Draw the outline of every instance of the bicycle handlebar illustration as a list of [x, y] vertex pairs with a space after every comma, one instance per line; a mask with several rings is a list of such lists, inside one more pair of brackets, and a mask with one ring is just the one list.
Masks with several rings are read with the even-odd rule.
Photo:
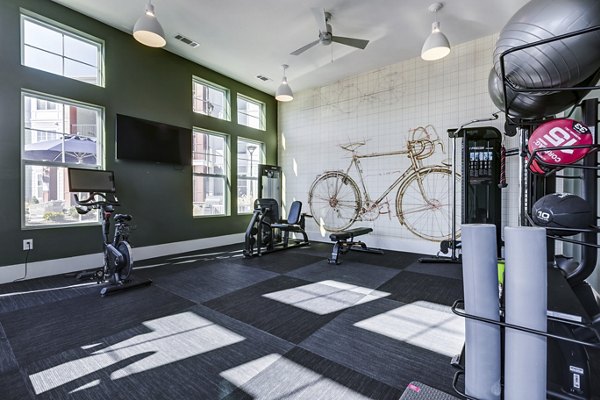
[[[445, 154], [443, 144], [433, 126], [429, 125], [410, 130], [410, 137], [404, 150], [360, 154], [356, 151], [365, 144], [364, 141], [339, 145], [342, 149], [351, 153], [351, 162], [345, 170], [334, 170], [326, 171], [317, 177], [310, 187], [308, 201], [312, 215], [318, 225], [326, 231], [337, 232], [345, 230], [357, 221], [372, 221], [382, 214], [390, 213], [387, 195], [398, 187], [396, 198], [396, 211], [399, 222], [415, 235], [424, 239], [432, 241], [448, 240], [451, 236], [451, 186], [452, 172], [448, 164], [423, 165], [423, 160], [433, 155], [438, 145]], [[406, 155], [411, 165], [379, 196], [374, 201], [366, 188], [361, 159]], [[358, 182], [349, 175], [352, 168], [357, 172]], [[460, 174], [454, 176], [457, 181], [456, 187], [460, 187]]]

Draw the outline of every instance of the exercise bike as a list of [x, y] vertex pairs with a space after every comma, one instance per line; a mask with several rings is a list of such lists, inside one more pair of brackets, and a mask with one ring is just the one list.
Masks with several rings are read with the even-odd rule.
[[151, 285], [152, 281], [148, 280], [133, 282], [130, 278], [133, 267], [132, 249], [128, 241], [130, 229], [129, 222], [133, 217], [128, 214], [114, 214], [115, 228], [112, 242], [109, 237], [110, 231], [110, 220], [116, 206], [120, 205], [117, 198], [111, 193], [90, 192], [86, 199], [80, 200], [76, 193], [74, 197], [77, 204], [76, 211], [83, 216], [93, 210], [101, 210], [102, 216], [102, 225], [104, 265], [101, 269], [88, 273], [80, 273], [77, 279], [94, 278], [98, 284], [108, 282], [107, 286], [103, 287], [100, 292], [101, 296], [105, 296], [116, 291]]

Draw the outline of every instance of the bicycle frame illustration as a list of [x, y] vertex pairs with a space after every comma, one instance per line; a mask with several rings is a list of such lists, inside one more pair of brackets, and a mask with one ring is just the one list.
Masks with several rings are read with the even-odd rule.
[[[387, 152], [360, 154], [356, 151], [366, 142], [356, 142], [340, 145], [342, 149], [351, 153], [351, 162], [345, 170], [329, 170], [318, 176], [311, 186], [308, 199], [312, 215], [318, 225], [326, 231], [337, 232], [345, 230], [356, 221], [372, 221], [382, 214], [390, 213], [387, 197], [397, 187], [395, 207], [397, 217], [400, 223], [417, 236], [430, 241], [448, 240], [451, 236], [451, 186], [452, 172], [448, 164], [423, 165], [423, 160], [433, 155], [438, 145], [445, 154], [443, 145], [432, 125], [412, 129], [405, 149]], [[368, 193], [361, 160], [389, 156], [406, 156], [410, 161], [408, 168], [375, 199]], [[349, 175], [354, 169], [358, 177], [358, 182]], [[460, 180], [460, 174], [455, 174], [454, 179]]]

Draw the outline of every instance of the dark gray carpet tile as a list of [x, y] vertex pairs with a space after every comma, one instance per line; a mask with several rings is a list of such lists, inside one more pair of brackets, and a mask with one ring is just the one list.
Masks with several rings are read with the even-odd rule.
[[325, 260], [321, 260], [317, 262], [302, 268], [297, 269], [287, 274], [286, 275], [313, 282], [328, 280], [333, 280], [375, 289], [399, 273], [399, 270], [372, 265], [368, 265], [347, 261], [340, 265], [334, 265], [330, 264]]
[[8, 339], [1, 324], [0, 325], [0, 375], [8, 372], [13, 371], [18, 369], [18, 364], [14, 355], [12, 348]]
[[136, 325], [145, 320], [171, 314], [189, 307], [194, 303], [154, 286], [126, 291], [104, 298], [95, 293], [74, 298], [32, 307], [25, 312], [19, 311], [2, 314], [0, 319], [18, 362], [23, 365], [73, 347], [88, 344], [97, 339]]
[[25, 377], [23, 375], [19, 370], [12, 370], [14, 371], [0, 373], [0, 398], [3, 400], [26, 400], [34, 398], [33, 394], [28, 391]]
[[393, 400], [398, 399], [402, 391], [361, 374], [349, 368], [344, 367], [305, 350], [299, 348], [295, 348], [279, 358], [255, 377], [245, 382], [240, 382], [242, 386], [224, 399], [231, 400], [249, 400], [253, 399], [272, 400], [297, 400], [302, 399], [311, 400], [315, 399], [340, 400]]
[[231, 261], [246, 266], [265, 270], [281, 274], [284, 274], [297, 269], [316, 262], [325, 261], [327, 260], [319, 256], [312, 255], [312, 253], [292, 253], [288, 250], [284, 250], [276, 252], [265, 254], [259, 257], [230, 259]]
[[75, 398], [80, 399], [220, 399], [237, 388], [236, 383], [251, 379], [270, 365], [269, 360], [274, 360], [293, 348], [291, 344], [202, 306], [196, 306], [181, 312], [147, 321], [135, 327], [106, 338], [94, 346], [69, 350], [29, 365], [27, 371], [32, 391], [39, 394], [38, 398], [45, 399]]
[[311, 241], [309, 246], [299, 247], [287, 250], [285, 251], [289, 253], [302, 254], [309, 254], [327, 259], [330, 255], [332, 250], [332, 246], [333, 242], [325, 242]]
[[208, 307], [284, 339], [294, 343], [298, 343], [335, 317], [341, 310], [354, 305], [366, 296], [361, 293], [349, 293], [340, 289], [325, 285], [318, 285], [314, 283], [286, 276], [279, 276], [269, 280], [204, 303]]
[[77, 281], [74, 276], [58, 276], [43, 278], [11, 283], [0, 285], [0, 314], [23, 309], [34, 306], [71, 298], [100, 291], [100, 289], [94, 282], [82, 281]]
[[158, 286], [197, 303], [204, 302], [227, 294], [243, 288], [271, 278], [278, 275], [275, 273], [241, 265], [227, 261], [220, 261], [216, 262], [212, 262], [208, 265], [190, 269], [185, 271], [162, 275], [154, 279], [154, 284]]
[[427, 274], [442, 277], [457, 279], [462, 279], [462, 264], [446, 263], [422, 263], [417, 261], [410, 265], [405, 271]]
[[449, 365], [451, 357], [460, 351], [464, 338], [464, 321], [450, 312], [448, 307], [424, 303], [412, 304], [404, 304], [386, 299], [382, 299], [346, 311], [302, 342], [300, 346], [328, 359], [402, 390], [413, 380], [418, 379], [424, 383], [447, 392], [452, 393], [451, 382], [455, 370]]
[[407, 271], [402, 272], [378, 288], [378, 290], [391, 293], [388, 299], [396, 300], [405, 303], [410, 303], [421, 300], [451, 306], [455, 300], [463, 298], [463, 289], [462, 280], [455, 279], [430, 275]]
[[190, 260], [206, 262], [232, 258], [241, 256], [243, 248], [243, 244], [233, 244], [235, 245], [230, 245], [204, 249], [181, 253], [168, 255], [141, 260], [135, 262], [135, 267], [141, 267], [159, 264], [172, 264], [177, 265], [184, 264]]

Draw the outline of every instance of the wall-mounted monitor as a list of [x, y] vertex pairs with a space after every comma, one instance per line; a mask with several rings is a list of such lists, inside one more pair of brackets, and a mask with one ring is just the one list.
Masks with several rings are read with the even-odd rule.
[[115, 193], [116, 191], [113, 171], [73, 168], [68, 168], [69, 192], [94, 192]]
[[192, 139], [192, 129], [184, 128], [138, 118], [117, 114], [116, 131], [116, 158], [122, 160], [131, 160], [180, 165], [191, 165]]

